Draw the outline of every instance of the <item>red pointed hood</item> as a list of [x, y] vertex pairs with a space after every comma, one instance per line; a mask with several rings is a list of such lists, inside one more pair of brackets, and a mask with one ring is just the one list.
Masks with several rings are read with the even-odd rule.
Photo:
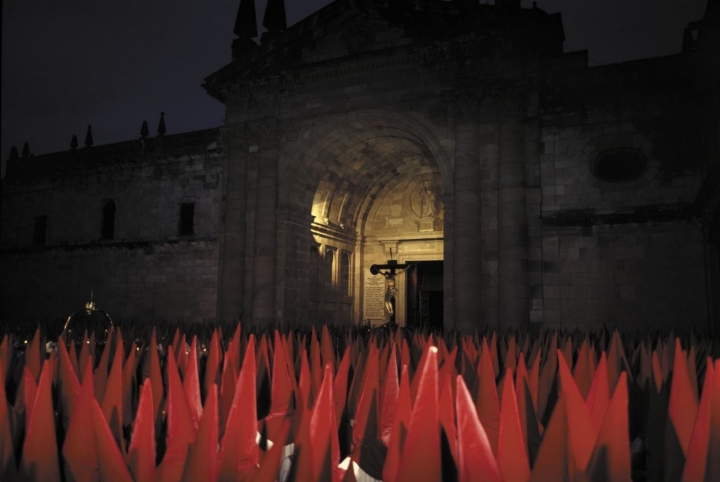
[[168, 412], [167, 416], [166, 451], [158, 470], [158, 477], [160, 481], [176, 482], [181, 478], [186, 459], [188, 448], [194, 439], [195, 431], [193, 425], [192, 417], [183, 388], [173, 350], [169, 350], [166, 369], [168, 386]]
[[346, 349], [338, 368], [334, 383], [334, 396], [335, 408], [336, 422], [339, 426], [343, 412], [346, 407], [346, 403], [348, 388], [348, 378], [350, 363], [350, 348], [349, 345]]
[[513, 384], [513, 375], [512, 368], [507, 367], [503, 389], [497, 456], [497, 462], [504, 482], [526, 482], [530, 476], [530, 468], [527, 450], [527, 443], [522, 433], [515, 390]]
[[288, 363], [286, 359], [286, 352], [283, 345], [282, 339], [277, 329], [274, 334], [274, 338], [275, 348], [273, 354], [273, 370], [271, 382], [271, 414], [286, 414], [292, 411], [293, 407], [293, 390], [288, 369]]
[[194, 443], [190, 447], [183, 475], [183, 482], [191, 482], [202, 480], [213, 482], [217, 481], [217, 464], [218, 456], [217, 445], [219, 436], [218, 415], [218, 396], [217, 385], [212, 384], [209, 390]]
[[222, 355], [222, 351], [220, 345], [217, 331], [213, 331], [210, 343], [208, 356], [207, 359], [204, 376], [204, 384], [205, 392], [207, 393], [211, 385], [215, 383], [220, 383], [218, 376]]
[[407, 365], [403, 365], [400, 382], [400, 386], [392, 429], [390, 436], [387, 455], [383, 469], [383, 480], [387, 482], [393, 482], [396, 480], [402, 451], [406, 433], [409, 426], [412, 410], [410, 387], [408, 369]]
[[150, 379], [146, 379], [142, 386], [138, 407], [135, 419], [131, 441], [128, 451], [128, 465], [133, 476], [136, 481], [152, 481], [156, 480], [155, 460], [156, 456], [155, 429], [155, 414], [153, 408], [153, 386]]
[[100, 480], [116, 482], [133, 482], [132, 476], [118, 446], [115, 442], [114, 436], [106, 422], [103, 414], [96, 400], [91, 400], [91, 409], [94, 433], [97, 446], [98, 468]]
[[237, 383], [232, 406], [230, 410], [224, 436], [221, 444], [219, 478], [222, 480], [234, 474], [249, 474], [257, 468], [258, 460], [257, 427], [256, 388], [255, 343], [254, 335], [250, 335]]
[[332, 364], [328, 363], [325, 368], [323, 380], [313, 408], [310, 420], [310, 446], [312, 457], [312, 468], [313, 480], [321, 480], [322, 473], [331, 474], [336, 471], [340, 455], [339, 445], [337, 437], [337, 428], [335, 423], [333, 393], [332, 387], [333, 381], [333, 371]]
[[428, 344], [425, 353], [426, 363], [416, 376], [420, 377], [418, 388], [417, 397], [414, 404], [407, 436], [401, 457], [397, 477], [398, 481], [441, 480], [440, 440], [439, 435], [437, 369], [437, 348]]
[[[71, 416], [62, 451], [65, 462], [65, 472], [78, 481], [94, 480], [99, 469], [98, 452], [98, 447], [95, 435], [95, 424], [93, 418], [93, 402], [97, 403], [94, 397], [94, 382], [91, 368], [88, 363], [83, 384]], [[116, 443], [113, 437], [113, 443]]]
[[20, 465], [21, 471], [25, 476], [33, 480], [52, 481], [60, 481], [60, 476], [54, 412], [52, 404], [52, 363], [45, 363], [41, 372], [37, 393], [33, 406], [23, 446]]
[[563, 356], [562, 356], [559, 349], [557, 354], [559, 378], [561, 389], [561, 397], [565, 400], [568, 419], [568, 425], [571, 429], [569, 433], [570, 440], [569, 447], [572, 451], [575, 468], [581, 472], [586, 468], [597, 437], [597, 431], [584, 401], [581, 396]]
[[122, 447], [124, 452], [122, 423], [123, 409], [122, 377], [124, 352], [123, 342], [118, 332], [116, 339], [115, 348], [110, 373], [107, 378], [101, 405], [101, 409], [118, 445], [118, 447]]
[[[6, 401], [5, 380], [6, 369], [4, 364], [5, 360], [0, 355], [0, 478], [7, 480], [12, 480], [17, 477], [15, 463], [15, 454], [10, 426], [10, 413], [8, 405]], [[9, 339], [6, 335], [5, 340]]]
[[71, 362], [64, 343], [61, 338], [58, 343], [58, 362], [59, 387], [60, 409], [63, 415], [64, 428], [67, 428], [71, 414], [72, 415], [77, 398], [80, 392], [80, 384]]
[[27, 347], [24, 354], [25, 360], [25, 365], [32, 375], [35, 382], [38, 382], [44, 359], [41, 345], [42, 339], [39, 327], [35, 332], [33, 337], [30, 343]]
[[686, 457], [694, 425], [698, 410], [698, 402], [692, 389], [688, 373], [686, 356], [680, 345], [680, 340], [676, 339], [673, 368], [673, 372], [668, 411], [669, 411], [669, 420], [675, 430], [683, 452]]
[[456, 405], [458, 436], [458, 469], [460, 482], [466, 482], [481, 479], [492, 482], [503, 482], [488, 438], [476, 412], [472, 398], [461, 376], [457, 376], [456, 381]]
[[327, 325], [323, 325], [321, 336], [321, 352], [322, 362], [323, 366], [331, 362], [334, 372], [336, 363], [335, 358], [335, 352], [334, 348]]
[[477, 413], [492, 447], [494, 453], [497, 453], [497, 446], [499, 434], [500, 412], [500, 406], [492, 363], [492, 356], [489, 347], [485, 338], [483, 338], [482, 347], [478, 369], [479, 387], [476, 404]]
[[194, 429], [198, 429], [203, 412], [200, 387], [198, 363], [197, 336], [194, 336], [192, 342], [185, 372], [185, 377], [183, 381], [183, 388], [188, 404], [192, 418]]
[[626, 374], [623, 370], [620, 375], [598, 436], [588, 468], [588, 474], [592, 481], [603, 476], [609, 480], [621, 482], [632, 482], [631, 457], [628, 428], [628, 395]]
[[691, 438], [685, 465], [684, 467], [682, 480], [714, 480], [706, 473], [712, 426], [712, 416], [713, 402], [716, 380], [716, 376], [711, 357], [707, 358], [705, 379], [696, 419]]
[[394, 343], [391, 343], [389, 356], [380, 396], [380, 425], [379, 429], [381, 442], [386, 446], [390, 443], [389, 442], [397, 405], [397, 400], [399, 393], [399, 383], [397, 363], [397, 358]]

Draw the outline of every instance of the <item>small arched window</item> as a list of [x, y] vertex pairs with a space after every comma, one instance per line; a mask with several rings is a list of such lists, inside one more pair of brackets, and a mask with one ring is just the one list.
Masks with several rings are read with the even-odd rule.
[[106, 200], [103, 206], [103, 212], [101, 230], [101, 240], [109, 240], [114, 238], [114, 226], [115, 222], [116, 206], [114, 200]]
[[634, 148], [614, 148], [603, 151], [596, 158], [593, 168], [593, 174], [600, 180], [604, 182], [624, 182], [637, 180], [644, 174], [648, 167], [648, 163], [642, 152]]

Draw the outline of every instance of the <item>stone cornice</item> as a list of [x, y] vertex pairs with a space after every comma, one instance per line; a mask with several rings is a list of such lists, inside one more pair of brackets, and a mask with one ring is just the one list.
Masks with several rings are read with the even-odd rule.
[[[142, 169], [147, 167], [158, 168], [170, 168], [180, 162], [192, 162], [200, 160], [205, 163], [221, 163], [225, 153], [217, 144], [220, 129], [210, 129], [168, 136], [162, 139], [154, 138], [145, 140], [147, 146], [152, 146], [149, 150], [144, 148], [142, 140], [137, 140], [97, 146], [87, 149], [80, 149], [73, 151], [66, 151], [8, 161], [8, 167], [6, 179], [8, 185], [43, 180], [52, 181], [70, 179], [82, 180], [95, 175]], [[209, 149], [214, 141], [215, 149]]]
[[692, 205], [686, 204], [677, 206], [662, 206], [658, 205], [637, 207], [631, 211], [600, 214], [593, 209], [565, 210], [546, 215], [541, 218], [542, 227], [587, 227], [599, 225], [643, 224], [650, 223], [661, 223], [683, 221], [697, 221], [700, 213]]
[[311, 226], [311, 232], [316, 235], [342, 242], [355, 245], [357, 236], [353, 233], [348, 233], [341, 228], [330, 225], [326, 225], [313, 222]]
[[[221, 166], [225, 158], [225, 154], [219, 155], [214, 154], [210, 156], [189, 155], [170, 158], [140, 157], [135, 159], [117, 160], [113, 164], [79, 165], [62, 166], [48, 171], [36, 171], [12, 176], [3, 180], [7, 188], [18, 187], [38, 186], [42, 188], [53, 187], [60, 185], [79, 185], [97, 181], [97, 176], [117, 175], [117, 181], [135, 176], [136, 177], [145, 169], [152, 169], [153, 172], [142, 176], [147, 177], [158, 176], [158, 169], [164, 174], [184, 174], [190, 172], [186, 168], [185, 163], [196, 161], [201, 161], [205, 168], [203, 172], [207, 173], [209, 168], [213, 166]], [[103, 182], [107, 182], [107, 178], [103, 178]]]
[[176, 251], [186, 249], [205, 249], [210, 250], [218, 247], [218, 237], [195, 238], [189, 237], [179, 237], [174, 239], [152, 240], [122, 240], [96, 241], [83, 243], [61, 244], [41, 246], [8, 246], [0, 247], [0, 254], [4, 256], [9, 255], [34, 255], [48, 253], [82, 251], [134, 250], [142, 250], [156, 252]]
[[296, 209], [287, 207], [279, 207], [276, 209], [277, 219], [279, 223], [290, 223], [305, 228], [313, 223], [314, 216], [301, 212]]

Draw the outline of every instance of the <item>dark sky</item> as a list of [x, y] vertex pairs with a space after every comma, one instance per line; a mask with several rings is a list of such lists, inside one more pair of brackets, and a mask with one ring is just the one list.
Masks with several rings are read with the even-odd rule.
[[[72, 135], [76, 134], [82, 146], [88, 123], [92, 125], [96, 145], [138, 138], [142, 120], [148, 120], [151, 135], [155, 134], [160, 111], [165, 111], [168, 134], [218, 126], [223, 122], [224, 107], [206, 94], [201, 85], [205, 77], [229, 62], [233, 28], [239, 0], [4, 0], [2, 24], [2, 136], [0, 150], [3, 178], [9, 149], [28, 141], [34, 155], [68, 149]], [[562, 12], [566, 37], [565, 51], [588, 49], [592, 66], [680, 52], [685, 24], [703, 17], [706, 0], [538, 0], [538, 6], [548, 12]], [[288, 23], [292, 25], [332, 0], [286, 0]], [[261, 22], [266, 0], [256, 0], [257, 14]], [[530, 8], [532, 0], [523, 0], [523, 7]]]

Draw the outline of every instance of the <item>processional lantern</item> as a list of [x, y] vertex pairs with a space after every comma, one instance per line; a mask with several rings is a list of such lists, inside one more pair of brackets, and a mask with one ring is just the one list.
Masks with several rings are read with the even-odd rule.
[[89, 335], [95, 332], [95, 339], [96, 343], [105, 343], [109, 334], [113, 327], [113, 323], [109, 315], [105, 312], [97, 308], [93, 298], [93, 293], [91, 290], [90, 301], [86, 303], [84, 308], [74, 312], [67, 319], [63, 328], [63, 336], [67, 342], [71, 341], [77, 343], [82, 342], [85, 332]]

